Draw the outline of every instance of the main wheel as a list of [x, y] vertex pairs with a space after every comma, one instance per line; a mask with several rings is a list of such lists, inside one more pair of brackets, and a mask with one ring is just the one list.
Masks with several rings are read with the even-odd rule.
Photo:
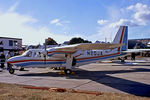
[[14, 74], [15, 70], [12, 68], [10, 68], [9, 71], [10, 74]]
[[69, 69], [65, 69], [65, 74], [71, 74], [73, 72]]

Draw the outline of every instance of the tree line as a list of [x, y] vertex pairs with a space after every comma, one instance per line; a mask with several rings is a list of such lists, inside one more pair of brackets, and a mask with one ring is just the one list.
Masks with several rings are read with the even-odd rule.
[[[91, 41], [85, 40], [80, 37], [76, 37], [72, 38], [71, 40], [69, 40], [68, 44], [71, 45], [72, 44], [85, 43], [93, 43]], [[58, 44], [54, 39], [50, 38], [46, 39], [45, 43], [46, 41], [46, 45], [58, 45]]]

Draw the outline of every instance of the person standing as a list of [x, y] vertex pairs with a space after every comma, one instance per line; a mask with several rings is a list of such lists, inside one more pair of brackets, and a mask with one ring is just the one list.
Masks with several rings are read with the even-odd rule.
[[4, 68], [5, 67], [4, 63], [5, 65], [5, 56], [3, 52], [2, 52], [0, 57], [1, 59], [1, 68]]
[[8, 53], [6, 55], [6, 60], [8, 60], [11, 56], [9, 50]]
[[[8, 53], [6, 55], [6, 61], [8, 61], [8, 60], [11, 56], [9, 50]], [[7, 68], [8, 70], [10, 66], [8, 62], [7, 63]]]
[[131, 60], [135, 60], [136, 53], [135, 55], [135, 53], [131, 53]]

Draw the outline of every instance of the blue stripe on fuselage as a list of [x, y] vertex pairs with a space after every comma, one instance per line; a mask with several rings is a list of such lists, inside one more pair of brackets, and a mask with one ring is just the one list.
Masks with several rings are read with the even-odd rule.
[[27, 62], [17, 63], [13, 65], [20, 66], [26, 66], [35, 65], [39, 65], [52, 64], [64, 64], [66, 62], [62, 61], [64, 62], [43, 62], [45, 61], [41, 62], [37, 61], [39, 62]]

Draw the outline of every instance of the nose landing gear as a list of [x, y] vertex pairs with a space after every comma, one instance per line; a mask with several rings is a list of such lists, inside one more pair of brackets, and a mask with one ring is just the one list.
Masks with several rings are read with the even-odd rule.
[[9, 72], [10, 74], [14, 74], [15, 70], [13, 68], [9, 68]]
[[13, 69], [11, 64], [8, 63], [7, 66], [7, 70], [8, 70], [10, 74], [14, 74], [15, 70]]

